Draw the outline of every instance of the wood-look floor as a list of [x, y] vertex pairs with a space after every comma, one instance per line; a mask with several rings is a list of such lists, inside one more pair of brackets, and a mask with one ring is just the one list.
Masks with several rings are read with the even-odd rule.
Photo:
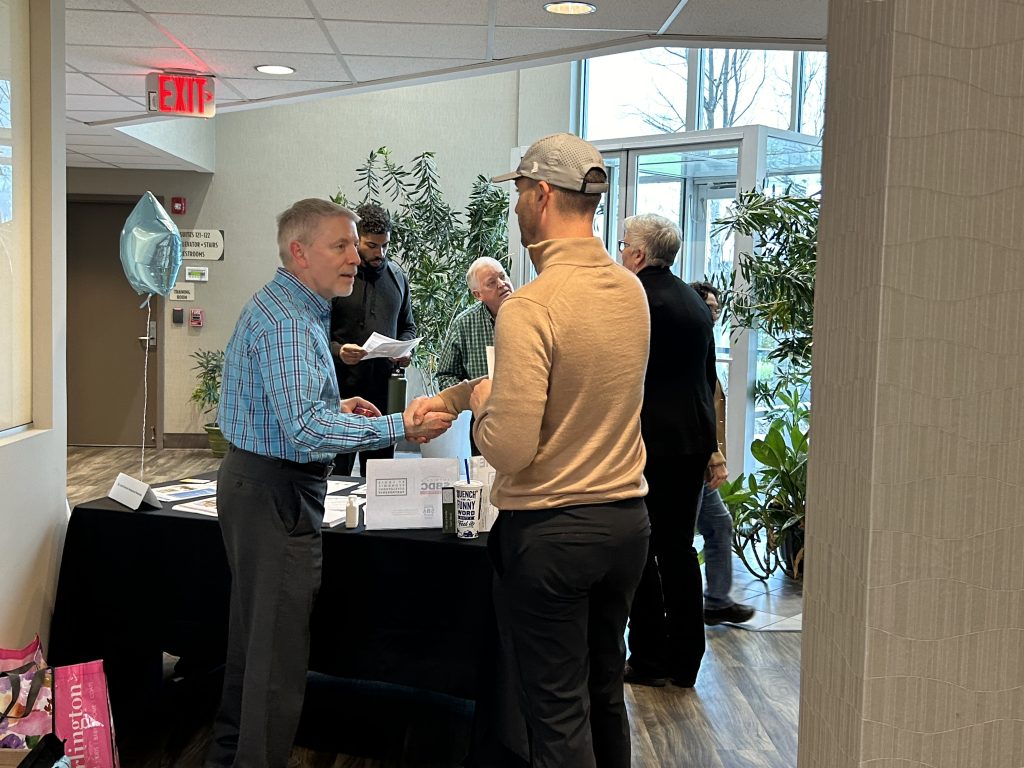
[[[707, 628], [708, 649], [695, 689], [626, 687], [625, 693], [631, 724], [634, 768], [793, 768], [796, 763], [800, 634], [789, 632], [754, 632], [719, 626]], [[468, 714], [455, 707], [440, 706], [436, 700], [416, 705], [373, 702], [356, 710], [327, 713], [318, 732], [360, 733], [357, 746], [339, 748], [356, 754], [344, 754], [320, 743], [317, 749], [296, 745], [289, 768], [390, 768], [400, 766], [453, 765], [460, 746], [443, 743], [464, 740], [468, 731]], [[199, 768], [209, 742], [215, 690], [181, 692], [169, 687], [167, 715], [146, 734], [120, 734], [123, 768]], [[68, 448], [68, 495], [70, 504], [105, 495], [118, 471], [138, 476], [140, 450], [123, 448]], [[215, 469], [219, 461], [204, 450], [149, 450], [146, 456], [145, 480], [152, 484]], [[414, 713], [400, 729], [370, 727], [368, 719], [396, 719], [396, 712]], [[791, 598], [800, 592], [794, 585], [775, 582], [757, 588]]]

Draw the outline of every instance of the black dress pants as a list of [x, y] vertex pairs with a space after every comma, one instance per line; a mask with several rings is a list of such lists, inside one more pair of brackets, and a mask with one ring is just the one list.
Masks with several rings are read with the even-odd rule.
[[710, 454], [703, 453], [668, 456], [649, 454], [644, 473], [649, 485], [646, 501], [651, 525], [651, 542], [644, 571], [633, 601], [629, 622], [629, 663], [639, 674], [670, 677], [678, 684], [691, 687], [696, 679], [705, 649], [702, 582], [698, 556], [693, 544], [698, 504], [703, 488], [703, 481]]
[[494, 593], [498, 627], [504, 641], [510, 639], [518, 672], [521, 706], [526, 720], [533, 768], [630, 768], [630, 735], [623, 694], [624, 634], [630, 603], [644, 566], [650, 529], [643, 500], [638, 498], [613, 503], [526, 511], [501, 511], [489, 543], [495, 568]]
[[326, 480], [299, 469], [286, 467], [279, 461], [231, 448], [218, 471], [217, 507], [232, 579], [225, 681], [206, 766], [230, 768], [286, 768], [301, 713], [306, 684], [310, 639], [309, 620], [320, 582], [322, 560], [321, 539]]

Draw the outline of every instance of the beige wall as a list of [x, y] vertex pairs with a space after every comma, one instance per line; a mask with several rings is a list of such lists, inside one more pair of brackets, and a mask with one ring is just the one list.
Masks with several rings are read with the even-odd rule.
[[1024, 527], [1021, 516], [1024, 379], [1024, 149], [1024, 3], [995, 0], [832, 0], [829, 11], [828, 103], [813, 375], [814, 439], [810, 462], [799, 762], [800, 768], [1015, 767], [1024, 765]]
[[218, 348], [225, 345], [243, 302], [270, 277], [277, 265], [274, 217], [297, 198], [332, 195], [341, 188], [355, 194], [355, 170], [372, 150], [387, 145], [401, 163], [424, 151], [435, 151], [443, 187], [454, 206], [465, 206], [472, 181], [479, 174], [491, 175], [508, 170], [510, 148], [569, 126], [569, 64], [539, 68], [256, 110], [220, 114], [216, 119], [216, 173], [212, 175], [175, 172], [68, 169], [68, 193], [140, 194], [147, 189], [166, 198], [185, 194], [189, 200], [188, 215], [177, 219], [179, 227], [225, 229], [225, 261], [210, 263], [210, 282], [196, 285], [196, 301], [187, 306], [205, 309], [206, 326], [200, 330], [171, 324], [169, 314], [164, 319], [164, 431], [168, 433], [201, 432], [200, 417], [187, 400], [193, 386], [188, 355], [197, 348]]
[[0, 528], [3, 532], [3, 599], [0, 603], [0, 647], [21, 647], [39, 631], [46, 640], [56, 583], [59, 548], [66, 522], [66, 406], [64, 321], [65, 316], [64, 217], [64, 24], [63, 1], [11, 0], [11, 14], [30, 13], [32, 157], [32, 303], [33, 429], [0, 440]]

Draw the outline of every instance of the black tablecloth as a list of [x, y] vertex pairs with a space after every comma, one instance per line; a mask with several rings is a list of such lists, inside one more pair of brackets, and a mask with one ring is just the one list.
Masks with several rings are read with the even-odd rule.
[[[163, 651], [181, 657], [183, 666], [213, 667], [225, 656], [230, 578], [217, 519], [164, 508], [156, 511], [132, 511], [112, 500], [100, 499], [75, 506], [67, 531], [52, 622], [48, 659], [57, 666], [100, 658], [105, 659], [114, 712], [128, 713], [154, 699], [161, 683]], [[323, 530], [323, 580], [312, 620], [311, 670], [342, 677], [405, 685], [471, 699], [485, 698], [493, 680], [495, 636], [485, 533], [479, 539], [464, 541], [436, 530], [366, 531], [361, 527]]]

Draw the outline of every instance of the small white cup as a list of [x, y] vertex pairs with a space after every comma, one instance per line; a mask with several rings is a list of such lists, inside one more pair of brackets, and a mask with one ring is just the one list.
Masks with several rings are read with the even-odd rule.
[[483, 483], [475, 481], [465, 482], [452, 483], [454, 489], [456, 513], [456, 533], [458, 538], [471, 539], [478, 537], [480, 514], [483, 490]]

